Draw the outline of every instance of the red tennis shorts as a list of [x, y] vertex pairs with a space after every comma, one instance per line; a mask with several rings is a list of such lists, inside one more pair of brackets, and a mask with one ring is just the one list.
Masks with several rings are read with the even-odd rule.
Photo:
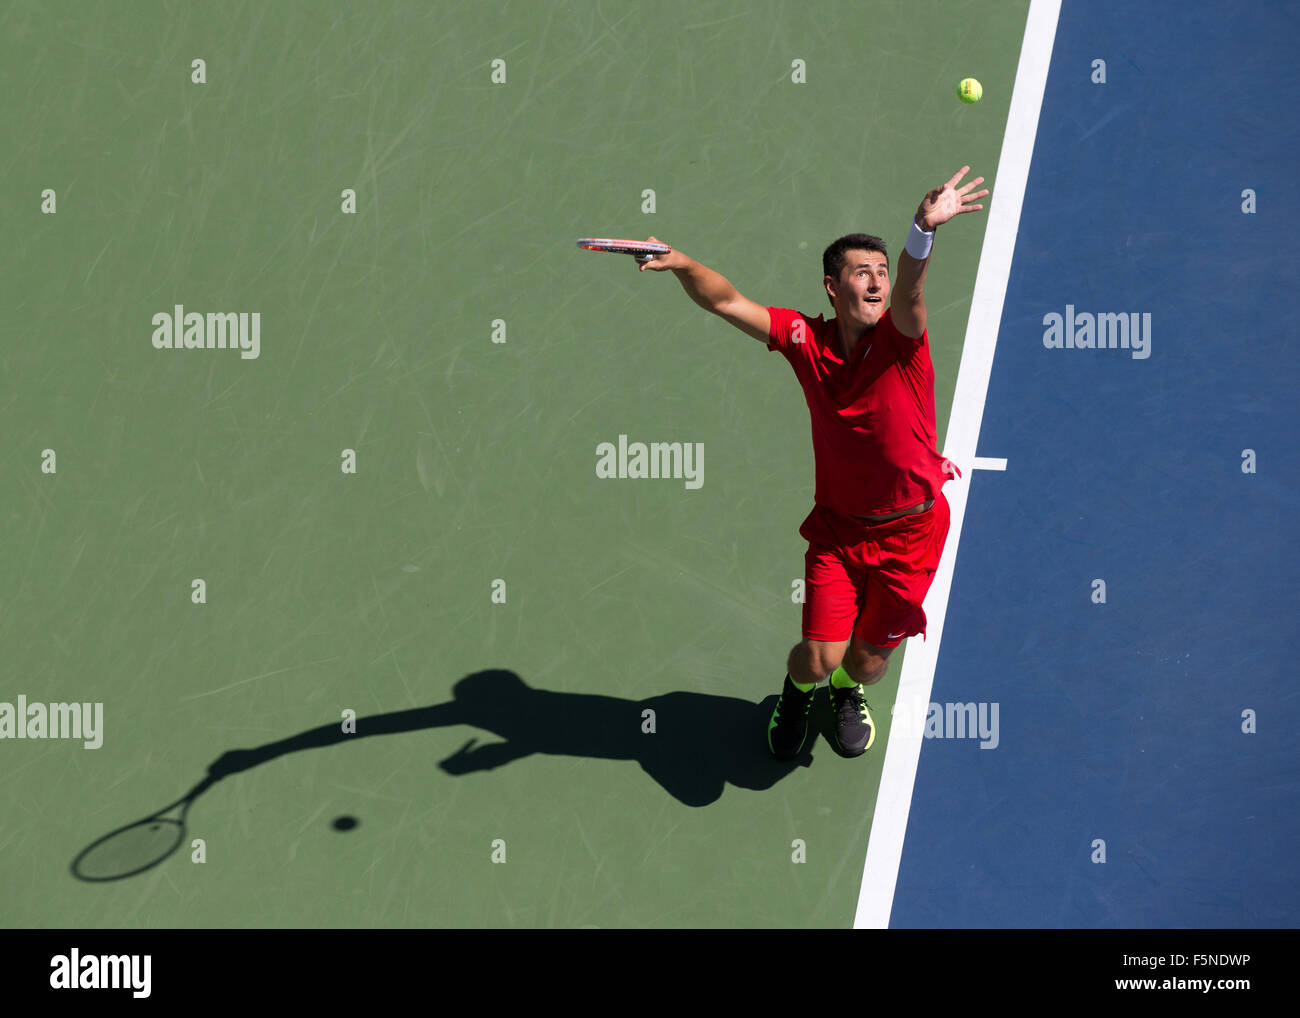
[[926, 633], [926, 617], [921, 605], [931, 585], [942, 554], [950, 524], [950, 505], [940, 491], [928, 511], [876, 524], [843, 516], [818, 504], [806, 518], [798, 533], [810, 543], [805, 558], [805, 600], [803, 608], [803, 637], [816, 641], [839, 642], [856, 635], [859, 641], [880, 648], [897, 647], [905, 637]]

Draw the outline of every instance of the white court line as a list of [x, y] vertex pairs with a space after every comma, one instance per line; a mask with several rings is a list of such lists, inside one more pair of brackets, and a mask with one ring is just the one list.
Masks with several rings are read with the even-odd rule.
[[[971, 463], [982, 466], [975, 456], [1002, 311], [1060, 9], [1060, 0], [1031, 0], [973, 297], [943, 454], [960, 466]], [[951, 524], [942, 560], [924, 604], [928, 620], [926, 642], [910, 639], [904, 655], [898, 698], [899, 709], [888, 741], [854, 924], [855, 928], [886, 928], [889, 923], [923, 735], [925, 714], [930, 698], [970, 482], [970, 473], [946, 484], [944, 493], [951, 505]]]
[[971, 461], [971, 469], [979, 469], [1001, 471], [1007, 470], [1007, 460], [1003, 458], [976, 457]]

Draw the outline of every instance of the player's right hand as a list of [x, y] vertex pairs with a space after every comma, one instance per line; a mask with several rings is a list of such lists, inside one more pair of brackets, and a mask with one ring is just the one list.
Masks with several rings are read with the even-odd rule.
[[[689, 258], [675, 249], [668, 252], [654, 255], [648, 261], [639, 264], [639, 270], [665, 271], [674, 269], [683, 268], [689, 263]], [[646, 240], [657, 243], [665, 243], [650, 235]]]

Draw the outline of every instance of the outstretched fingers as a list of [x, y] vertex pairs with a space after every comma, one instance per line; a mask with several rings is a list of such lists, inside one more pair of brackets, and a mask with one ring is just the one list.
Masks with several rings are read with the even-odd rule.
[[968, 166], [964, 166], [956, 173], [950, 179], [941, 189], [945, 190], [954, 188], [971, 168]]

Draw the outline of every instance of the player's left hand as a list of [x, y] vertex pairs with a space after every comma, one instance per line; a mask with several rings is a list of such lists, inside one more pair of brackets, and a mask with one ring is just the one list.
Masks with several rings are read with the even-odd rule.
[[979, 177], [957, 189], [957, 185], [970, 170], [970, 166], [965, 166], [949, 180], [926, 194], [918, 209], [914, 222], [928, 233], [962, 213], [983, 210], [983, 204], [968, 204], [991, 193], [987, 189], [974, 193], [969, 193], [985, 180]]

